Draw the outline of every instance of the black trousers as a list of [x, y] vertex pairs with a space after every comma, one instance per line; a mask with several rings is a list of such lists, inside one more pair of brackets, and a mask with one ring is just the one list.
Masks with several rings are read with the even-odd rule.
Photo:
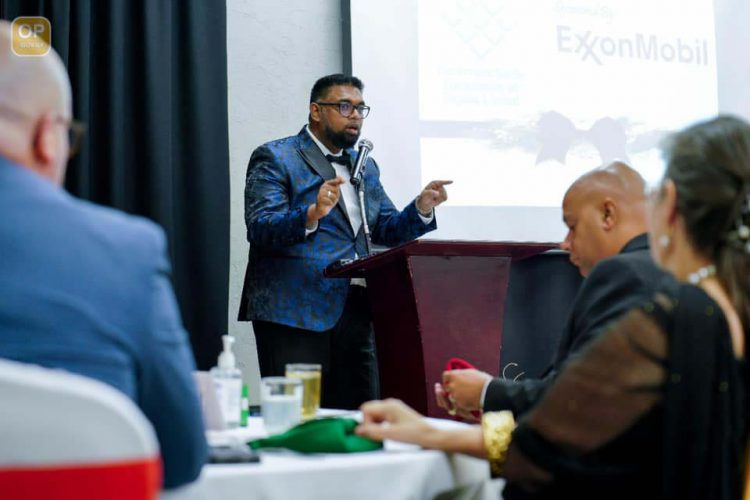
[[375, 345], [366, 287], [351, 285], [342, 316], [332, 329], [322, 332], [316, 332], [264, 321], [252, 321], [256, 340], [261, 376], [284, 376], [286, 363], [318, 363], [322, 365], [322, 383], [321, 406], [325, 408], [346, 409], [357, 409], [362, 403], [379, 397], [379, 384]]

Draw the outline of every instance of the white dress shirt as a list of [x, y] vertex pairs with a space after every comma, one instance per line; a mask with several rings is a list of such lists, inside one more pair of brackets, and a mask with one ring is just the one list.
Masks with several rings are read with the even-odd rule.
[[[350, 223], [355, 235], [357, 234], [362, 223], [359, 200], [355, 187], [350, 181], [351, 175], [347, 166], [339, 163], [330, 162], [337, 175], [342, 177], [345, 182], [339, 187], [341, 196], [343, 197]], [[313, 134], [308, 125], [305, 128], [308, 134], [324, 155], [341, 156], [344, 150], [335, 155]], [[434, 217], [434, 209], [427, 218], [417, 211], [420, 218], [425, 224], [430, 224]], [[318, 220], [312, 229], [306, 229], [306, 236], [315, 232], [318, 228]]]
[[[350, 181], [351, 175], [347, 166], [333, 162], [331, 163], [337, 175], [343, 178], [345, 182], [339, 186], [340, 194], [343, 198], [344, 202], [352, 229], [356, 236], [362, 223], [359, 201], [355, 186]], [[341, 156], [344, 150], [335, 155], [321, 142], [317, 138], [310, 130], [308, 125], [306, 131], [319, 148], [324, 155]], [[316, 226], [313, 230], [307, 230], [306, 235], [311, 233], [317, 230], [317, 221]]]

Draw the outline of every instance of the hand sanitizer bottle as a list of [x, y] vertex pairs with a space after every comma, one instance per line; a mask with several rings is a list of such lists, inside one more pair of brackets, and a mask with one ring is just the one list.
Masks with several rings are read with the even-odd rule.
[[228, 335], [222, 335], [223, 346], [223, 350], [218, 359], [218, 366], [213, 368], [211, 372], [215, 387], [220, 408], [227, 428], [236, 428], [240, 425], [242, 381], [241, 372], [235, 365], [235, 357], [231, 349], [232, 344], [235, 339]]

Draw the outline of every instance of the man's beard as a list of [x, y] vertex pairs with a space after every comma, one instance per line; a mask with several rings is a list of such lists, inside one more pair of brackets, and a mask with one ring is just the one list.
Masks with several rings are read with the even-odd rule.
[[349, 134], [344, 131], [340, 132], [335, 132], [327, 126], [325, 128], [325, 132], [330, 142], [338, 148], [345, 149], [353, 147], [356, 143], [359, 137], [359, 133], [353, 137]]

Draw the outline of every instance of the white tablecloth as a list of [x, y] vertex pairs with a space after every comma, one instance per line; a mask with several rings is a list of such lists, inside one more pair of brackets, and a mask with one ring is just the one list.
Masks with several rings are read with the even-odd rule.
[[[486, 461], [460, 455], [451, 455], [431, 450], [423, 450], [411, 445], [386, 441], [384, 450], [366, 453], [305, 455], [281, 451], [261, 451], [262, 462], [258, 464], [246, 464], [206, 465], [201, 477], [200, 496], [210, 500], [287, 499], [354, 499], [358, 500], [379, 499], [433, 499], [437, 494], [465, 485], [482, 484], [483, 494], [479, 498], [498, 499], [502, 483], [497, 481], [489, 482], [489, 469]], [[218, 444], [231, 440], [246, 440], [265, 435], [260, 418], [251, 418], [248, 428], [209, 433], [209, 441]], [[464, 425], [451, 421], [429, 419], [438, 426]]]

